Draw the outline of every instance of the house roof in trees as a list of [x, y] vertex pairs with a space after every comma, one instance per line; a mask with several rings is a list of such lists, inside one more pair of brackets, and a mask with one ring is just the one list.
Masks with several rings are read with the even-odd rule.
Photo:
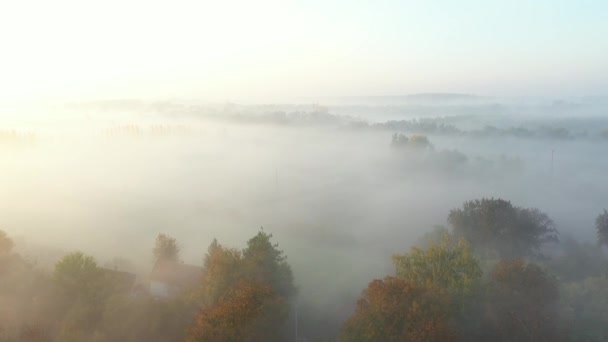
[[150, 275], [150, 280], [164, 283], [173, 286], [185, 287], [193, 285], [199, 280], [204, 270], [200, 267], [182, 263], [166, 261], [157, 262]]
[[109, 286], [114, 287], [115, 291], [123, 293], [127, 293], [131, 292], [133, 288], [136, 284], [137, 279], [137, 275], [133, 273], [104, 268], [99, 268], [102, 273]]

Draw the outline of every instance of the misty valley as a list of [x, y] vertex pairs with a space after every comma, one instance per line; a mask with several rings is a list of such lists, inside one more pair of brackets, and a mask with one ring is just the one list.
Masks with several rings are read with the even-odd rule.
[[406, 97], [324, 98], [303, 100], [298, 104], [251, 104], [124, 100], [68, 103], [56, 106], [23, 108], [0, 118], [0, 341], [604, 341], [608, 336], [608, 157], [608, 98], [586, 97], [557, 101], [448, 94], [425, 94]]

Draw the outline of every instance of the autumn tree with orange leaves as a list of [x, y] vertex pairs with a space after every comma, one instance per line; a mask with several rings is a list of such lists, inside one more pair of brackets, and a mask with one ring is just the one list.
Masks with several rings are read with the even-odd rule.
[[474, 324], [470, 324], [471, 316], [477, 316], [478, 311], [476, 305], [471, 305], [474, 294], [480, 288], [482, 272], [478, 262], [473, 255], [471, 246], [463, 239], [456, 239], [446, 231], [442, 231], [439, 241], [431, 241], [426, 248], [413, 247], [409, 253], [393, 255], [396, 277], [389, 277], [382, 280], [374, 280], [364, 292], [363, 297], [358, 303], [356, 314], [344, 326], [341, 338], [345, 341], [371, 341], [380, 340], [392, 341], [403, 340], [412, 341], [457, 340], [472, 337], [471, 331], [475, 329]]
[[202, 282], [195, 297], [202, 307], [188, 335], [190, 341], [276, 341], [284, 339], [289, 308], [289, 300], [296, 292], [291, 269], [282, 251], [278, 249], [278, 245], [271, 243], [272, 235], [266, 233], [262, 230], [247, 242], [247, 248], [241, 251], [222, 246], [215, 239], [211, 244], [205, 257]]
[[204, 276], [197, 295], [200, 301], [205, 305], [212, 305], [216, 303], [226, 290], [234, 287], [243, 276], [243, 261], [242, 254], [239, 250], [225, 247], [214, 240], [210, 246], [204, 260]]
[[276, 322], [283, 322], [288, 314], [288, 306], [286, 300], [277, 294], [267, 285], [248, 280], [241, 280], [237, 286], [229, 290], [220, 298], [216, 304], [202, 310], [197, 317], [195, 323], [189, 330], [187, 341], [281, 341], [283, 337], [280, 330], [276, 328]]
[[458, 341], [456, 332], [449, 323], [449, 313], [446, 309], [449, 305], [449, 298], [444, 292], [429, 288], [422, 287], [395, 277], [387, 277], [382, 280], [376, 279], [369, 284], [368, 288], [364, 290], [362, 298], [358, 301], [354, 315], [344, 324], [340, 341], [388, 341]]

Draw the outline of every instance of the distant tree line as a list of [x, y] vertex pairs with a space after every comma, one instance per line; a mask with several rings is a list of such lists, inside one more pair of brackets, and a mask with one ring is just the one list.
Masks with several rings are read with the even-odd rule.
[[[481, 137], [510, 137], [534, 139], [568, 140], [581, 139], [608, 139], [608, 122], [602, 119], [575, 117], [560, 121], [559, 125], [548, 119], [526, 124], [501, 127], [486, 125], [481, 128], [468, 130], [457, 127], [456, 122], [483, 122], [483, 118], [488, 115], [506, 115], [505, 106], [496, 104], [468, 106], [434, 106], [430, 105], [400, 106], [335, 106], [331, 107], [315, 104], [267, 105], [243, 105], [228, 103], [214, 105], [206, 104], [186, 104], [167, 101], [148, 102], [136, 100], [115, 100], [72, 103], [65, 105], [66, 109], [80, 110], [125, 111], [143, 113], [156, 113], [173, 118], [178, 117], [198, 118], [247, 124], [305, 125], [332, 125], [349, 129], [397, 131], [409, 133], [419, 133], [429, 135], [443, 135]], [[390, 120], [383, 122], [369, 122], [357, 116], [377, 112], [407, 116], [413, 114], [421, 118], [397, 120]], [[109, 129], [108, 134], [135, 134], [134, 127], [126, 127]], [[556, 111], [561, 106], [569, 110], [573, 107], [561, 105], [551, 106], [547, 110]], [[164, 128], [158, 127], [158, 134], [167, 134]], [[444, 113], [458, 113], [448, 117]]]

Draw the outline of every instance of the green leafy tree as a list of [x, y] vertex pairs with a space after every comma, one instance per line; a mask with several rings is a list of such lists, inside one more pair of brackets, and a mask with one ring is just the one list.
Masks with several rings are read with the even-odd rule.
[[457, 240], [445, 230], [438, 227], [428, 240], [426, 249], [413, 247], [409, 253], [392, 256], [396, 269], [396, 276], [416, 285], [445, 293], [450, 299], [450, 305], [445, 308], [453, 321], [457, 323], [460, 337], [466, 340], [471, 340], [476, 338], [481, 310], [479, 306], [481, 289], [481, 280], [482, 273], [479, 263], [475, 258], [467, 241], [461, 238]]
[[462, 209], [453, 209], [448, 216], [448, 221], [452, 225], [454, 235], [463, 237], [472, 244], [475, 249], [485, 257], [493, 257], [504, 258], [534, 255], [538, 253], [542, 244], [546, 242], [557, 242], [557, 231], [553, 222], [548, 216], [537, 209], [520, 208], [513, 206], [510, 202], [500, 199], [484, 199], [465, 202]]
[[97, 266], [95, 259], [91, 256], [86, 255], [81, 252], [74, 252], [62, 258], [55, 266], [54, 275], [54, 279], [61, 291], [73, 298], [83, 300], [91, 299], [99, 292], [101, 275]]
[[58, 319], [58, 339], [62, 341], [69, 341], [90, 340], [101, 315], [106, 294], [104, 290], [101, 273], [94, 258], [86, 255], [81, 252], [74, 252], [62, 258], [55, 266], [53, 277], [57, 290], [55, 299], [58, 305], [55, 313]]
[[598, 237], [598, 241], [600, 245], [608, 246], [608, 212], [604, 208], [604, 212], [597, 217], [595, 222], [596, 224], [597, 233]]
[[223, 292], [235, 285], [242, 279], [248, 279], [267, 284], [280, 295], [287, 298], [295, 294], [296, 290], [293, 281], [293, 275], [291, 269], [282, 251], [278, 249], [278, 245], [271, 242], [272, 234], [268, 234], [261, 230], [247, 242], [247, 247], [241, 251], [224, 247], [215, 240], [210, 245], [204, 260], [202, 294], [208, 304], [220, 298]]
[[261, 230], [252, 238], [247, 242], [247, 246], [242, 253], [244, 264], [244, 271], [247, 276], [253, 279], [267, 283], [280, 295], [286, 297], [292, 296], [297, 292], [293, 283], [293, 274], [290, 265], [286, 262], [286, 257], [282, 251], [278, 249], [278, 244], [271, 243], [272, 234], [268, 234]]
[[155, 263], [162, 262], [177, 262], [179, 258], [179, 248], [177, 244], [176, 239], [168, 235], [160, 233], [157, 237], [153, 250], [153, 254]]
[[[462, 239], [457, 240], [448, 233], [439, 228], [434, 232], [435, 238], [429, 240], [427, 249], [413, 247], [410, 252], [402, 255], [394, 255], [393, 259], [396, 269], [396, 276], [418, 286], [449, 296], [449, 305], [446, 304], [445, 310], [452, 320], [457, 323], [459, 336], [465, 339], [473, 339], [478, 328], [478, 318], [481, 314], [478, 303], [481, 284], [480, 280], [482, 273], [479, 263], [473, 255], [471, 247], [466, 240]], [[437, 236], [441, 231], [443, 235], [439, 240]]]
[[473, 255], [471, 247], [466, 240], [460, 238], [457, 242], [449, 233], [445, 233], [439, 242], [430, 242], [428, 248], [424, 249], [413, 247], [409, 253], [393, 256], [393, 262], [396, 268], [396, 276], [419, 286], [432, 286], [447, 290], [453, 294], [464, 295], [469, 293], [482, 274], [479, 264]]

